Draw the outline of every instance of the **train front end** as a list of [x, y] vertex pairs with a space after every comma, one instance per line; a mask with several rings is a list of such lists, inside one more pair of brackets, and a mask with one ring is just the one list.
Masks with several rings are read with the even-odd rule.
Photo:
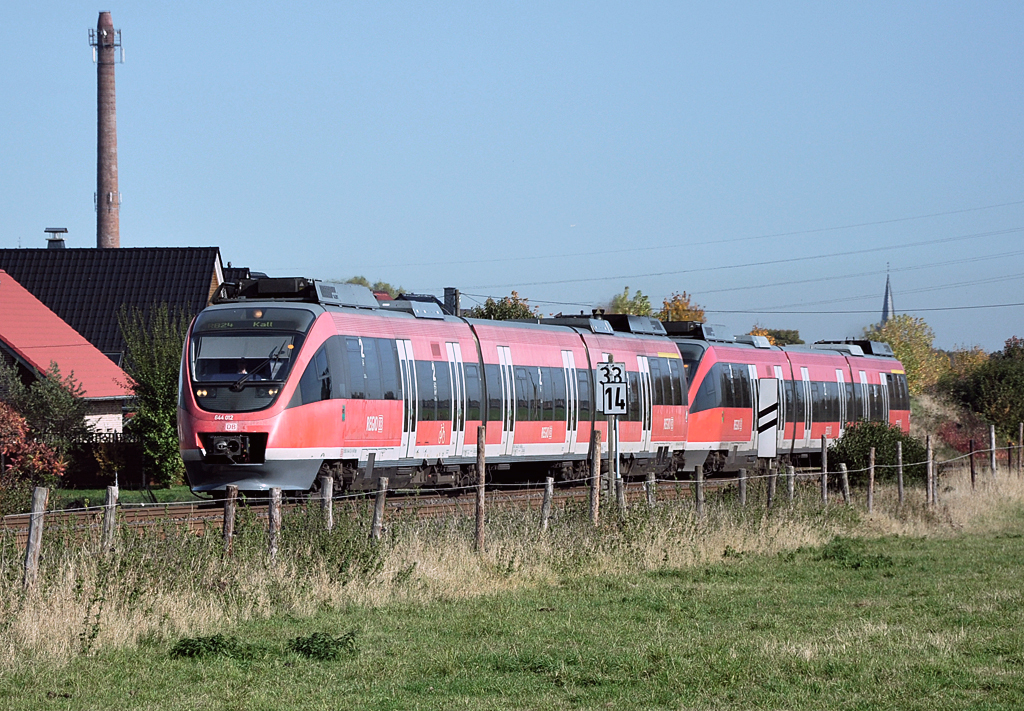
[[315, 319], [324, 309], [312, 304], [271, 302], [238, 302], [209, 306], [194, 321], [185, 340], [179, 383], [178, 422], [180, 449], [191, 488], [195, 491], [217, 491], [232, 483], [242, 490], [264, 490], [274, 487], [291, 490], [309, 490], [322, 460], [296, 451], [289, 441], [288, 404], [310, 350], [302, 347], [316, 334]]

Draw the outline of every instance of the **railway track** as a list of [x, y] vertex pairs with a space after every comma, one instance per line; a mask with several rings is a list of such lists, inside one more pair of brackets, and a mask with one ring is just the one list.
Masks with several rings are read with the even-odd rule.
[[[201, 534], [211, 527], [220, 530], [223, 525], [223, 502], [210, 500], [184, 503], [119, 505], [118, 510], [118, 524], [133, 529], [154, 530], [168, 526], [188, 527], [189, 532]], [[476, 494], [473, 489], [456, 495], [437, 491], [389, 492], [384, 519], [409, 516], [420, 518], [434, 518], [455, 515], [470, 517], [475, 515]], [[98, 506], [80, 510], [46, 512], [44, 525], [48, 531], [55, 529], [78, 540], [100, 537], [104, 507]], [[512, 489], [491, 489], [486, 492], [487, 510], [501, 509], [540, 510], [543, 498], [543, 487], [534, 486]], [[5, 516], [0, 523], [0, 535], [14, 533], [17, 547], [24, 547], [27, 541], [30, 513]], [[693, 482], [688, 480], [662, 480], [657, 483], [658, 501], [691, 498]], [[373, 501], [373, 494], [338, 498], [334, 502], [336, 516], [368, 513]], [[589, 486], [555, 488], [552, 506], [564, 508], [568, 505], [589, 502]], [[644, 481], [626, 483], [627, 506], [642, 503], [647, 499]], [[249, 498], [243, 502], [258, 518], [268, 518], [268, 498]], [[304, 500], [286, 500], [282, 507], [285, 512], [308, 506], [320, 506], [320, 499], [309, 498]], [[706, 490], [722, 489], [734, 483], [734, 479], [722, 480], [711, 479], [705, 482]]]

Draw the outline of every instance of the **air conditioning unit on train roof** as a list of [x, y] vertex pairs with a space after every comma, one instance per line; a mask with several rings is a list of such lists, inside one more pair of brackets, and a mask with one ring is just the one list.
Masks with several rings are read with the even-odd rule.
[[815, 342], [814, 347], [828, 348], [830, 346], [857, 346], [861, 351], [861, 355], [870, 355], [886, 357], [895, 357], [890, 345], [883, 342], [849, 338], [842, 340], [824, 340]]
[[758, 335], [743, 334], [735, 336], [733, 340], [737, 343], [742, 343], [752, 345], [757, 348], [771, 348], [771, 344], [767, 337]]

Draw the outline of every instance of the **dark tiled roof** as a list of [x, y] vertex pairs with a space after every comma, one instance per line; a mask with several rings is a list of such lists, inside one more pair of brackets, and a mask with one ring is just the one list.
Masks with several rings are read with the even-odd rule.
[[103, 353], [114, 354], [123, 352], [124, 346], [118, 323], [118, 313], [122, 304], [148, 312], [151, 306], [166, 302], [172, 309], [177, 308], [196, 314], [207, 305], [215, 272], [220, 262], [219, 247], [188, 247], [183, 248], [57, 249], [0, 249], [0, 267]]

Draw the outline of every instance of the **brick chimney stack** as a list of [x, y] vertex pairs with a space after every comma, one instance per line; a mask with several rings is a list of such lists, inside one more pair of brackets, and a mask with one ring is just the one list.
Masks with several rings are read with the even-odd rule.
[[90, 43], [94, 48], [94, 59], [97, 65], [97, 117], [97, 188], [95, 198], [97, 217], [97, 248], [119, 248], [119, 218], [120, 196], [118, 186], [115, 81], [115, 63], [119, 62], [120, 47], [120, 32], [114, 29], [110, 12], [100, 12], [96, 31], [90, 34]]

